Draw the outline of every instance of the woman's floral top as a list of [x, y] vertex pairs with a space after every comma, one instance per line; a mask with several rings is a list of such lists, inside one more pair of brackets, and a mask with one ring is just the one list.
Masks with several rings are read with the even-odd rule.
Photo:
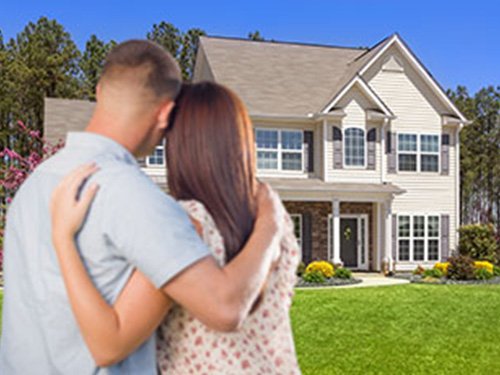
[[[196, 374], [282, 374], [291, 375], [300, 373], [296, 357], [289, 316], [289, 312], [296, 280], [296, 271], [300, 258], [300, 251], [294, 234], [291, 220], [287, 216], [287, 226], [281, 243], [282, 253], [277, 265], [271, 272], [260, 302], [237, 332], [225, 333], [213, 331], [194, 318], [180, 306], [174, 306], [158, 331], [157, 357], [161, 374], [177, 374], [181, 375]], [[181, 203], [191, 217], [198, 221], [202, 228], [202, 237], [221, 266], [225, 264], [225, 253], [223, 240], [211, 216], [202, 204], [196, 201], [185, 201]]]

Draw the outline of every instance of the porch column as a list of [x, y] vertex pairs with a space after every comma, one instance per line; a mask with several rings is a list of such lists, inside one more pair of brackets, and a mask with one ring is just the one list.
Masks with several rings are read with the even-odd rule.
[[332, 230], [333, 234], [333, 264], [342, 264], [342, 261], [340, 257], [340, 201], [337, 199], [333, 199], [333, 226]]
[[385, 232], [384, 245], [385, 243], [384, 250], [384, 261], [387, 262], [389, 268], [392, 272], [394, 265], [394, 260], [392, 256], [392, 205], [390, 200], [383, 202], [383, 213], [385, 216]]

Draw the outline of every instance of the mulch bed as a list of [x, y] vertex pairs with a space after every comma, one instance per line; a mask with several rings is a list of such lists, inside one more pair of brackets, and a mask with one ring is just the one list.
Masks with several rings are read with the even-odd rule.
[[310, 287], [319, 288], [317, 287], [322, 287], [339, 286], [356, 284], [361, 283], [362, 280], [356, 279], [348, 279], [334, 278], [326, 279], [325, 282], [320, 284], [316, 283], [312, 283], [304, 281], [301, 277], [298, 281], [295, 287], [305, 288]]
[[435, 279], [427, 279], [427, 280], [423, 278], [419, 275], [407, 274], [397, 274], [391, 277], [399, 279], [409, 280], [411, 283], [426, 284], [456, 285], [473, 285], [496, 284], [500, 284], [500, 277], [494, 277], [488, 280], [454, 280], [445, 278]]

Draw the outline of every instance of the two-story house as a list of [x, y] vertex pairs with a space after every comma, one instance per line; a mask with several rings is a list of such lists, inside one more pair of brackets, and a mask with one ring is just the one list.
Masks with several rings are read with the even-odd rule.
[[[457, 244], [457, 229], [459, 222], [459, 131], [467, 122], [436, 81], [400, 37], [396, 33], [369, 49], [325, 46], [212, 37], [201, 37], [193, 81], [211, 80], [224, 84], [235, 91], [246, 103], [255, 128], [258, 176], [277, 190], [293, 218], [305, 262], [315, 259], [327, 259], [354, 269], [367, 270], [381, 270], [385, 264], [398, 270], [411, 270], [418, 264], [429, 265], [448, 257]], [[61, 137], [68, 128], [81, 128], [86, 124], [74, 116], [75, 112], [91, 111], [91, 104], [84, 102], [46, 99], [46, 134], [52, 139]], [[165, 184], [165, 163], [161, 144], [152, 156], [143, 161], [144, 170], [161, 184]], [[69, 121], [78, 122], [74, 127]]]

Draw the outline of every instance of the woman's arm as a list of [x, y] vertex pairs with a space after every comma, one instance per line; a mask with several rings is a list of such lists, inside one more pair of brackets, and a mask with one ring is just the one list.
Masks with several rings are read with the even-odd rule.
[[161, 290], [157, 290], [138, 270], [133, 273], [113, 307], [109, 306], [93, 284], [81, 260], [74, 241], [74, 235], [78, 231], [98, 189], [95, 184], [85, 190], [79, 200], [75, 198], [80, 187], [85, 180], [98, 170], [95, 166], [89, 165], [80, 168], [64, 178], [53, 194], [51, 207], [52, 215], [52, 228], [53, 242], [56, 252], [72, 309], [86, 343], [98, 366], [108, 366], [123, 359], [132, 352], [150, 336], [162, 321], [172, 303]]

